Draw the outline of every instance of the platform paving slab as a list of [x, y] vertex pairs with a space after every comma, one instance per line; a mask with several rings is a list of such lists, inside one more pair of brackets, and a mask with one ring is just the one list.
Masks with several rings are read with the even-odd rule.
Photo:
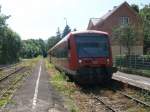
[[119, 72], [114, 73], [112, 79], [116, 80], [129, 84], [140, 88], [145, 89], [150, 91], [150, 78], [142, 76], [130, 74], [125, 73], [121, 72], [117, 71]]
[[[39, 61], [33, 71], [32, 75], [28, 77], [24, 83], [22, 84], [21, 88], [17, 90], [13, 97], [11, 102], [10, 103], [6, 105], [6, 107], [2, 110], [0, 112], [68, 112], [66, 108], [64, 107], [63, 103], [63, 99], [59, 94], [53, 87], [49, 82], [50, 77], [46, 71], [44, 61], [43, 59]], [[55, 106], [57, 103], [57, 107]]]

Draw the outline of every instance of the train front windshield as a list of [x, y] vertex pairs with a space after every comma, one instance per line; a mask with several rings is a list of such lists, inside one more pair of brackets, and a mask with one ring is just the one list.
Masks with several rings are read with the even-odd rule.
[[87, 58], [104, 57], [108, 57], [109, 55], [109, 48], [108, 39], [107, 35], [100, 35], [98, 36], [77, 36], [75, 37], [77, 48], [78, 57], [81, 58], [85, 58], [83, 57]]

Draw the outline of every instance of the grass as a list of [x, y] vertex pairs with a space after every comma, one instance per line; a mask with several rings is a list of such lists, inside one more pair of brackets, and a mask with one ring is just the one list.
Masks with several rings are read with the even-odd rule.
[[72, 95], [73, 94], [77, 91], [77, 89], [74, 83], [70, 82], [68, 82], [68, 77], [62, 72], [57, 71], [54, 66], [54, 65], [49, 63], [47, 59], [46, 62], [46, 67], [51, 73], [50, 82], [56, 89], [57, 90], [63, 94], [66, 98], [63, 100], [65, 100], [65, 104], [66, 104], [69, 111], [72, 112], [79, 112], [79, 110], [73, 100]]
[[10, 98], [6, 97], [0, 100], [0, 107], [2, 107], [7, 101], [8, 103], [8, 99]]
[[20, 66], [31, 67], [35, 66], [35, 64], [42, 58], [40, 57], [36, 57], [38, 58], [28, 59], [22, 59], [22, 61], [20, 65]]
[[[143, 109], [139, 108], [138, 104], [137, 107], [126, 110], [128, 111], [126, 112], [150, 112], [146, 110], [147, 109], [141, 108]], [[138, 110], [139, 111], [137, 111], [137, 110]]]
[[69, 96], [75, 92], [76, 91], [76, 87], [75, 87], [74, 83], [68, 82], [67, 83], [68, 77], [66, 77], [64, 73], [57, 72], [55, 75], [51, 76], [50, 82], [59, 90], [65, 94], [65, 95], [69, 95]]

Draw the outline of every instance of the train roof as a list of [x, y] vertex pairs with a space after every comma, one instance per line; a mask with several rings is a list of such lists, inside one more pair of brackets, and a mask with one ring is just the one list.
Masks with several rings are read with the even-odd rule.
[[108, 33], [106, 32], [94, 30], [88, 30], [84, 31], [78, 31], [72, 32], [70, 33], [74, 35], [78, 34], [91, 33], [104, 34], [108, 35]]
[[64, 41], [66, 41], [69, 37], [71, 35], [86, 34], [84, 33], [90, 34], [94, 33], [99, 34], [109, 35], [108, 34], [107, 32], [92, 30], [87, 30], [85, 31], [79, 31], [71, 32], [57, 43], [50, 49], [47, 51], [49, 52], [59, 45], [61, 43]]

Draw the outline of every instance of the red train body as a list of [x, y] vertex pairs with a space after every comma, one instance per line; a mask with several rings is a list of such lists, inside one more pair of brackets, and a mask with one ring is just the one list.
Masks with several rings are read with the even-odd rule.
[[81, 83], [98, 82], [102, 82], [111, 79], [112, 75], [112, 58], [111, 47], [108, 33], [99, 31], [95, 31], [91, 30], [92, 31], [76, 32], [72, 32], [65, 37], [60, 41], [53, 47], [48, 51], [50, 57], [50, 61], [58, 68], [61, 70], [62, 70], [67, 74], [69, 74], [69, 77], [72, 78]]

